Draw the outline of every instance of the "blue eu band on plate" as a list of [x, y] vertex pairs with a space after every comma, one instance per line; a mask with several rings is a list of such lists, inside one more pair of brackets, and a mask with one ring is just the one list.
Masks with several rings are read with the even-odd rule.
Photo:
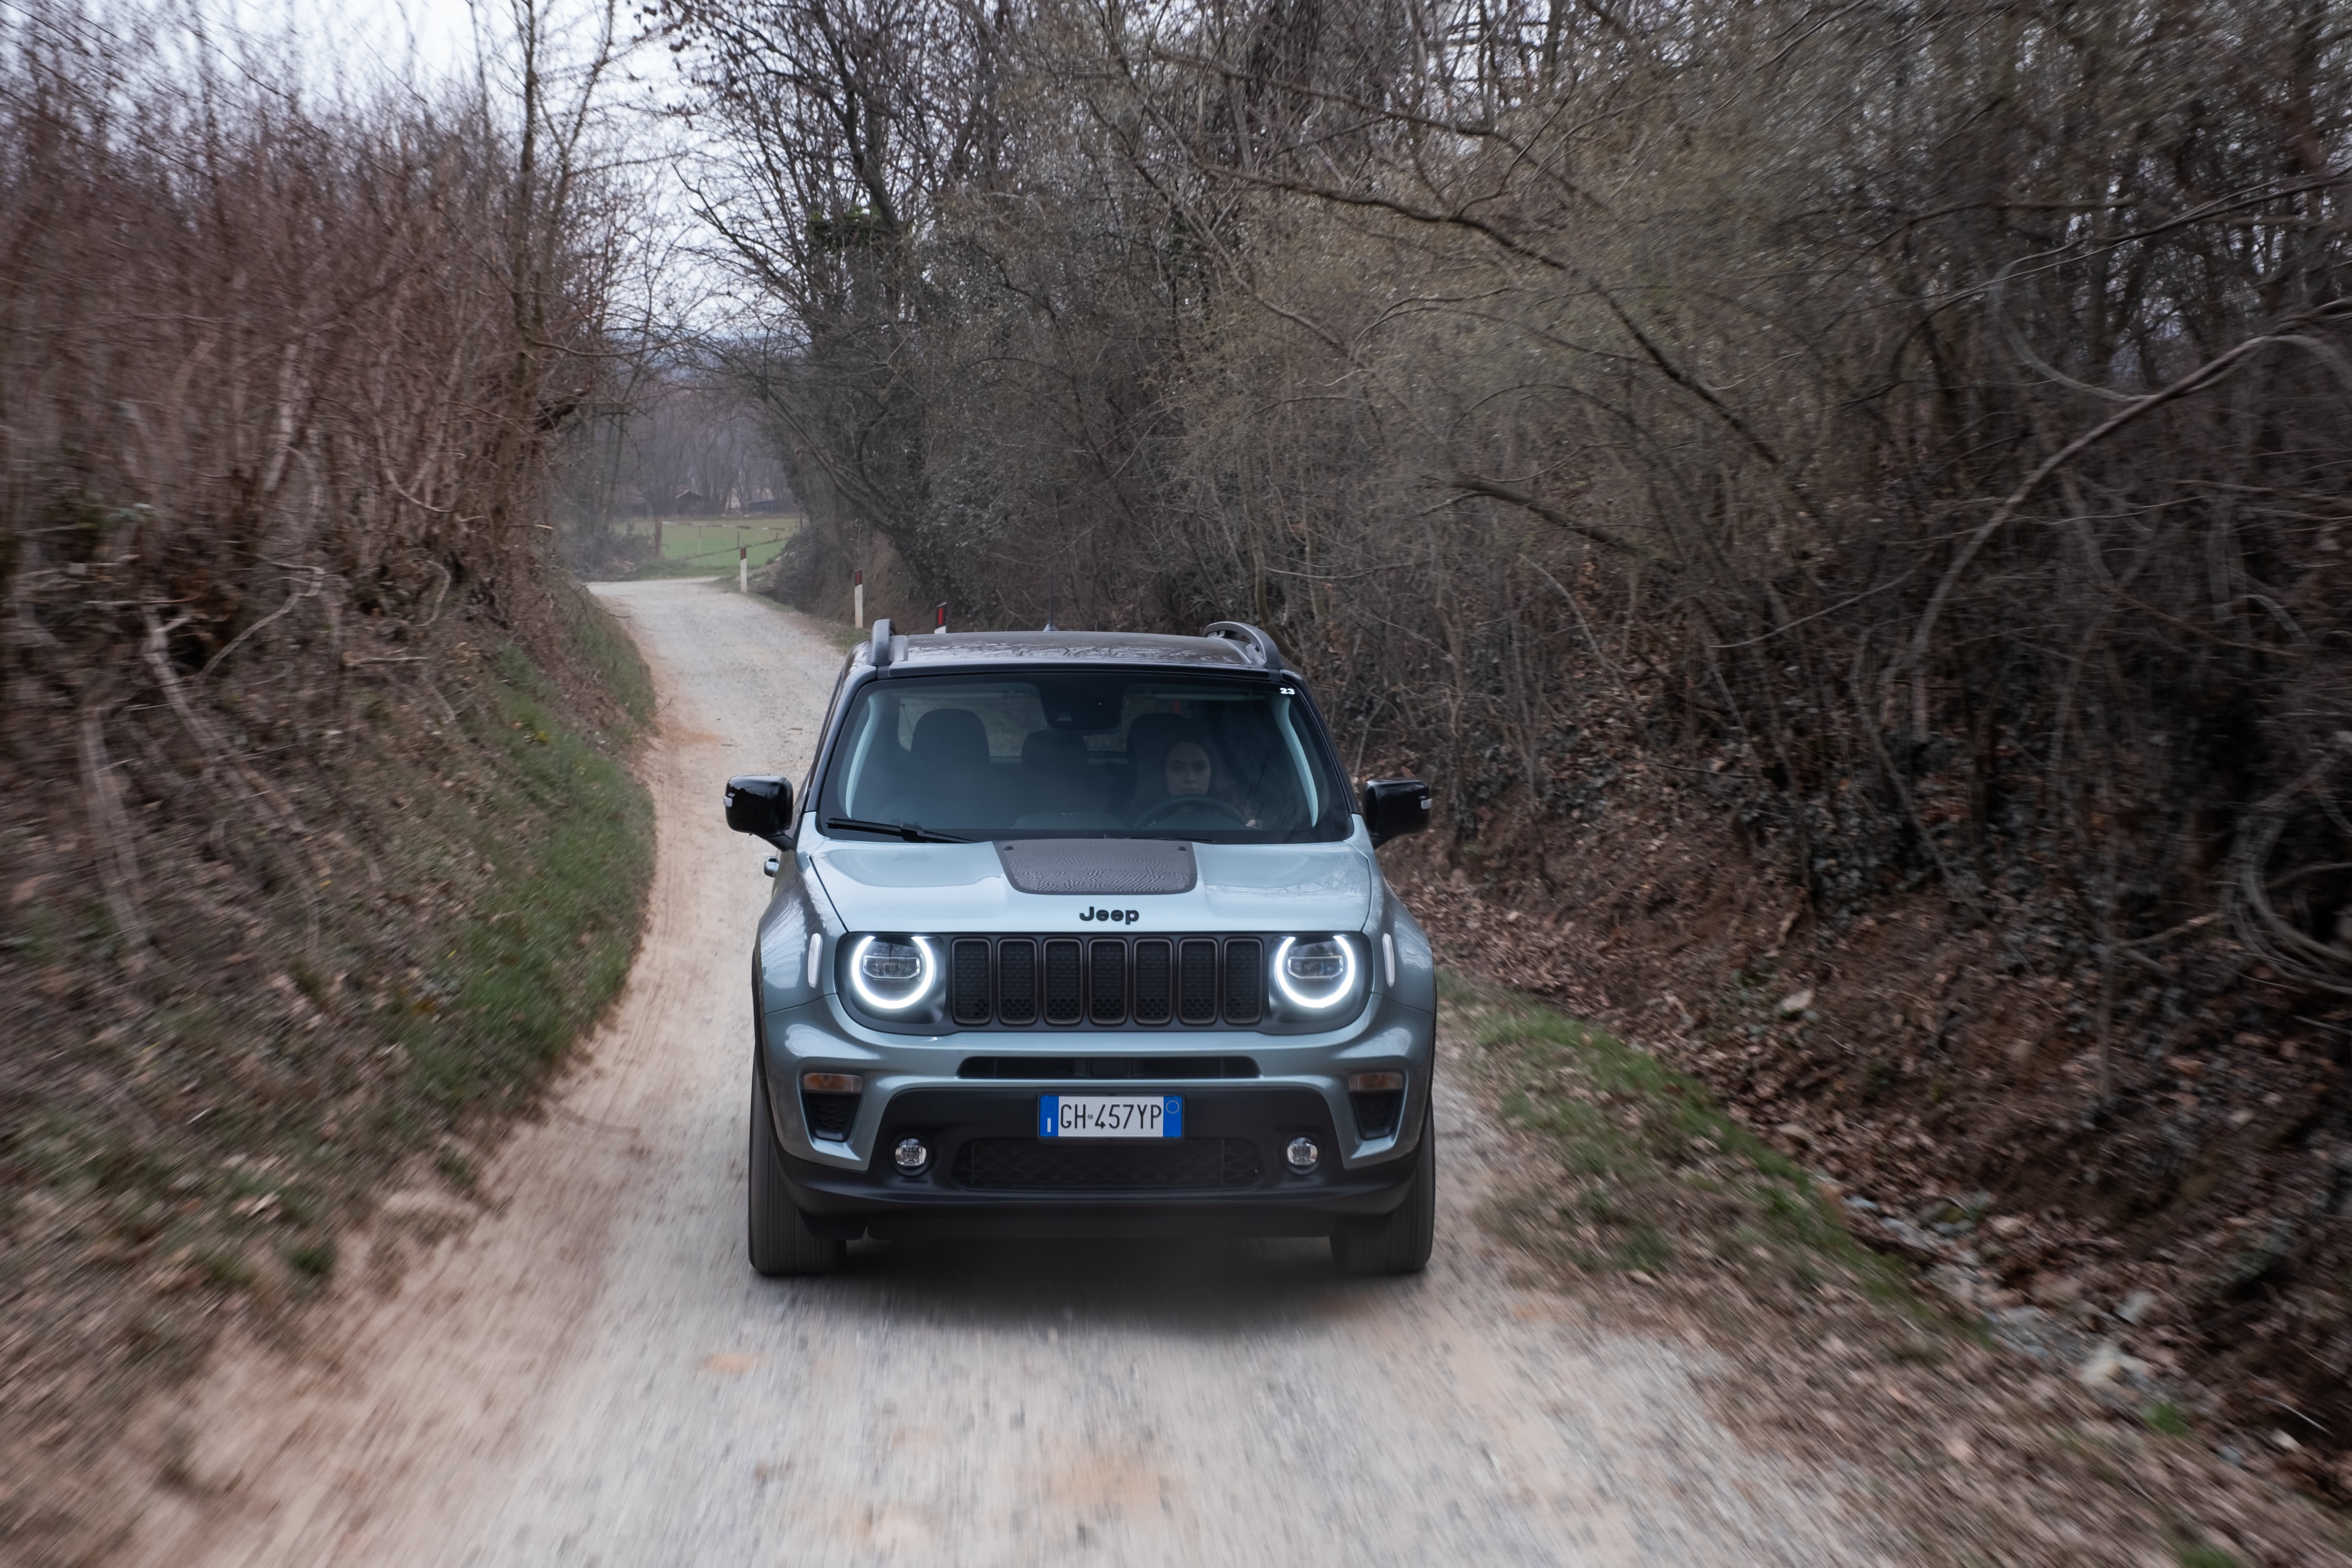
[[1047, 1138], [1160, 1139], [1182, 1137], [1182, 1098], [1179, 1096], [1048, 1096], [1039, 1098], [1039, 1137]]

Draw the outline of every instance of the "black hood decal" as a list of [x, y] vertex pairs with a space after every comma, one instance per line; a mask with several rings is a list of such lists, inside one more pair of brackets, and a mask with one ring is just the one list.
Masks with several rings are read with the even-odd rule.
[[1199, 876], [1191, 845], [1180, 841], [1130, 838], [1075, 838], [1001, 841], [995, 847], [1010, 886], [1023, 893], [1055, 895], [1179, 894], [1192, 890]]

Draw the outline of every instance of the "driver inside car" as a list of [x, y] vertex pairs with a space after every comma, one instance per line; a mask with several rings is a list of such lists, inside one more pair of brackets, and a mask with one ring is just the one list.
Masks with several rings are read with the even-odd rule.
[[1166, 794], [1171, 797], [1204, 795], [1210, 793], [1213, 768], [1206, 748], [1197, 741], [1182, 740], [1170, 748], [1163, 769]]
[[[1243, 803], [1231, 799], [1210, 741], [1189, 725], [1167, 738], [1158, 773], [1161, 790], [1157, 797], [1146, 800], [1137, 819], [1138, 826], [1156, 826], [1202, 817], [1200, 809], [1189, 809], [1184, 803], [1196, 801], [1223, 818], [1255, 829], [1260, 824]], [[1145, 721], [1139, 720], [1136, 728], [1143, 731]]]

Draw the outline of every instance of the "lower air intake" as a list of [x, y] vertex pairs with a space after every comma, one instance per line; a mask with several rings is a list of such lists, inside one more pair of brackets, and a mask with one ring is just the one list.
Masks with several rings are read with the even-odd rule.
[[854, 1124], [861, 1096], [857, 1094], [803, 1092], [807, 1126], [812, 1136], [835, 1141], [846, 1140]]
[[1155, 1192], [1234, 1190], [1256, 1185], [1262, 1169], [1255, 1144], [1244, 1139], [1202, 1138], [1127, 1143], [1030, 1139], [979, 1139], [965, 1142], [957, 1154], [950, 1178], [961, 1187], [982, 1191]]
[[1396, 1131], [1403, 1097], [1402, 1090], [1350, 1093], [1352, 1109], [1360, 1137], [1370, 1140], [1389, 1137]]
[[1201, 1056], [1025, 1057], [976, 1056], [964, 1058], [958, 1068], [959, 1078], [1045, 1080], [1255, 1079], [1260, 1076], [1260, 1068], [1254, 1058]]

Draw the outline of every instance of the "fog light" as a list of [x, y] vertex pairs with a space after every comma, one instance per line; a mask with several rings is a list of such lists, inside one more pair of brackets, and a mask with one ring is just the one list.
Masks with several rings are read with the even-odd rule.
[[1286, 1163], [1294, 1172], [1303, 1173], [1313, 1170], [1319, 1162], [1320, 1152], [1318, 1145], [1310, 1138], [1302, 1136], [1292, 1140], [1286, 1148], [1285, 1156]]
[[908, 1138], [898, 1142], [894, 1152], [894, 1162], [902, 1173], [914, 1174], [925, 1169], [929, 1162], [930, 1152], [926, 1144], [919, 1139]]
[[1367, 1072], [1350, 1075], [1348, 1080], [1348, 1089], [1352, 1093], [1389, 1092], [1402, 1089], [1404, 1082], [1403, 1074], [1397, 1072]]

